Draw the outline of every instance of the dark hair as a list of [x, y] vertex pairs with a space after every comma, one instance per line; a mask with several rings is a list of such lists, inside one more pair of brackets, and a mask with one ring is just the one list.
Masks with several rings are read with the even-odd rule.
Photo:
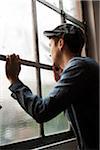
[[82, 35], [82, 32], [77, 32], [74, 34], [65, 34], [64, 37], [64, 41], [67, 45], [70, 51], [76, 54], [81, 54], [81, 52], [85, 42], [85, 38], [83, 33]]

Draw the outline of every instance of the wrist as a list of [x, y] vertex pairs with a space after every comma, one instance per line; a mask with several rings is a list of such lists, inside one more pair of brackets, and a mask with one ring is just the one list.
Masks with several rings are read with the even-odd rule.
[[15, 84], [19, 79], [20, 78], [16, 78], [14, 79], [9, 79], [9, 80], [11, 84]]

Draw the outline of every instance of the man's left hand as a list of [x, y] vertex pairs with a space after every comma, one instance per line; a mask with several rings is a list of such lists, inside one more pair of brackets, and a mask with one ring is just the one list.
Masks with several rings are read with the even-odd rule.
[[6, 58], [6, 69], [5, 67], [6, 71], [6, 75], [8, 79], [11, 83], [15, 83], [18, 79], [18, 78], [21, 68], [19, 55], [11, 54], [13, 55], [8, 55]]

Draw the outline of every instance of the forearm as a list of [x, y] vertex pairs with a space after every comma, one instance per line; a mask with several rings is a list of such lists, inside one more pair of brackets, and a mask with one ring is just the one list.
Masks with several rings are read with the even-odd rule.
[[61, 107], [61, 103], [60, 105], [59, 101], [57, 105], [57, 99], [56, 99], [53, 97], [49, 97], [49, 96], [44, 99], [43, 99], [36, 95], [32, 94], [31, 90], [20, 81], [18, 80], [16, 83], [12, 84], [9, 88], [12, 92], [12, 97], [16, 99], [17, 99], [17, 100], [23, 109], [30, 115], [39, 123], [45, 122], [48, 121], [53, 118], [57, 115], [62, 111], [63, 107]]
[[[45, 107], [44, 109], [45, 105], [43, 104], [43, 100], [39, 97], [36, 95], [32, 94], [31, 90], [26, 86], [19, 80], [15, 83], [13, 84], [8, 88], [12, 91], [12, 94], [11, 94], [13, 98], [17, 99], [17, 100], [23, 109], [36, 120], [37, 120], [38, 123], [39, 121], [38, 117], [39, 118], [40, 118], [39, 116], [40, 110], [41, 112], [44, 111]], [[41, 122], [41, 119], [40, 120]]]

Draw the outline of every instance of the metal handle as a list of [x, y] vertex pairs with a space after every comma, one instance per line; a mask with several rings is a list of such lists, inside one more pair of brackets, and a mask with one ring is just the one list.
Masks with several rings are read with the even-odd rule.
[[[34, 67], [39, 68], [50, 70], [52, 70], [52, 66], [48, 65], [35, 62], [26, 60], [20, 59], [21, 61], [22, 66], [23, 65], [30, 66]], [[6, 61], [6, 56], [5, 55], [1, 55], [0, 53], [0, 60], [5, 61]]]
[[0, 60], [6, 61], [6, 56], [5, 55], [1, 55], [0, 53]]

